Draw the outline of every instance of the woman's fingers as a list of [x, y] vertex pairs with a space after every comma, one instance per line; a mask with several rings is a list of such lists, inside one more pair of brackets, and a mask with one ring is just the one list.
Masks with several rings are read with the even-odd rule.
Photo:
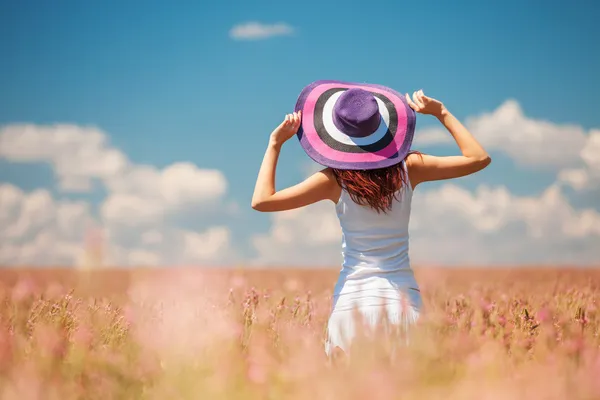
[[405, 97], [409, 105], [414, 111], [418, 111], [419, 107], [413, 102], [409, 94], [407, 93], [406, 93]]
[[413, 95], [414, 101], [421, 109], [422, 107], [423, 109], [424, 105], [421, 98], [420, 99], [420, 95], [419, 91], [415, 91]]
[[286, 115], [283, 122], [283, 126], [287, 128], [290, 128], [295, 129], [299, 128], [301, 121], [300, 114], [299, 112], [295, 112], [291, 114], [286, 114]]
[[425, 97], [423, 90], [419, 90], [419, 98], [421, 102], [425, 105], [428, 103], [429, 99], [426, 95]]
[[292, 122], [291, 127], [294, 128], [295, 128], [297, 124], [297, 120], [298, 120], [296, 112], [292, 113]]

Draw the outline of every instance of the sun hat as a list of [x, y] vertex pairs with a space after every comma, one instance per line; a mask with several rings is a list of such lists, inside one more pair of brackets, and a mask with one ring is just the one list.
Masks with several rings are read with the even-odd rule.
[[362, 170], [382, 168], [394, 165], [404, 160], [410, 149], [414, 133], [416, 118], [414, 110], [408, 105], [404, 96], [392, 89], [381, 85], [362, 83], [353, 83], [329, 80], [320, 80], [309, 84], [300, 92], [294, 111], [302, 111], [302, 120], [297, 136], [303, 149], [313, 160], [322, 165], [337, 169]]

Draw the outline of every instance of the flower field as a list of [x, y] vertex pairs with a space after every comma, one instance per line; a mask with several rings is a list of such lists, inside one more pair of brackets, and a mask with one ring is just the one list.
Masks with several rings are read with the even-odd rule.
[[417, 326], [411, 329], [409, 346], [393, 346], [402, 340], [376, 332], [361, 334], [350, 357], [329, 361], [324, 354], [324, 334], [337, 270], [268, 270], [168, 269], [158, 270], [126, 269], [77, 272], [68, 269], [0, 270], [0, 399], [471, 399], [600, 399], [600, 317], [598, 309], [600, 270], [540, 269], [417, 269], [426, 308]]

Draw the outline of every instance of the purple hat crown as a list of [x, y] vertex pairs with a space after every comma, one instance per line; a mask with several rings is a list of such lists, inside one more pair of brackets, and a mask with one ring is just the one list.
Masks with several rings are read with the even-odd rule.
[[369, 136], [377, 130], [381, 121], [381, 116], [378, 103], [374, 95], [364, 89], [356, 88], [352, 88], [343, 92], [339, 97], [333, 109], [333, 122], [338, 129], [349, 136], [358, 138]]
[[417, 116], [407, 103], [403, 95], [391, 88], [376, 84], [347, 82], [331, 80], [318, 80], [303, 88], [296, 102], [295, 111], [302, 111], [302, 123], [297, 133], [301, 146], [310, 157], [319, 164], [336, 169], [351, 170], [370, 170], [388, 167], [402, 162], [410, 150]]

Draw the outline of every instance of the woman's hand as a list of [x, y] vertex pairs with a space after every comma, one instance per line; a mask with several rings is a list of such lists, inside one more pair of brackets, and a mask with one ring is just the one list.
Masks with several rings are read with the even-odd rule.
[[339, 200], [340, 189], [332, 172], [327, 168], [314, 174], [299, 184], [277, 191], [275, 187], [275, 181], [276, 167], [282, 144], [297, 133], [301, 123], [301, 112], [286, 115], [284, 120], [272, 133], [258, 174], [251, 205], [254, 210], [265, 212], [269, 212], [289, 210], [305, 206], [319, 201], [328, 199], [335, 203]]
[[437, 100], [427, 97], [421, 90], [413, 93], [413, 99], [407, 94], [406, 99], [411, 108], [416, 112], [433, 115], [442, 123], [455, 140], [462, 154], [461, 156], [453, 156], [439, 157], [423, 154], [412, 154], [407, 157], [409, 176], [413, 188], [421, 182], [450, 179], [456, 178], [472, 174], [488, 166], [492, 160], [483, 148], [471, 134], [466, 127], [446, 109], [442, 103]]
[[272, 132], [271, 137], [271, 142], [276, 145], [282, 145], [286, 141], [296, 134], [300, 126], [301, 122], [301, 111], [290, 114], [287, 114], [283, 122]]
[[416, 112], [423, 114], [427, 114], [432, 115], [439, 118], [445, 114], [446, 110], [443, 104], [439, 101], [435, 99], [425, 96], [422, 90], [420, 90], [413, 93], [413, 99], [411, 99], [408, 93], [406, 95], [406, 99], [410, 107]]

